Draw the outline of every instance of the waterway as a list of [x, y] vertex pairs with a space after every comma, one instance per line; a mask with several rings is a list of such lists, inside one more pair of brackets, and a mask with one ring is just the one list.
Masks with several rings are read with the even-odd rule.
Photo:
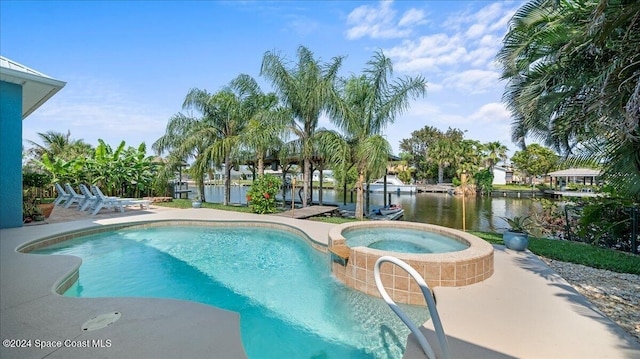
[[[440, 225], [452, 228], [463, 229], [463, 197], [437, 193], [419, 193], [417, 194], [391, 194], [392, 203], [401, 205], [405, 212], [402, 220]], [[541, 207], [537, 201], [525, 198], [468, 196], [464, 198], [465, 224], [466, 229], [493, 232], [500, 232], [506, 227], [506, 223], [499, 217], [509, 217], [527, 215]], [[219, 185], [209, 185], [205, 187], [206, 202], [222, 203], [224, 194], [224, 187]], [[246, 204], [246, 193], [250, 187], [246, 186], [231, 186], [231, 204]], [[343, 206], [343, 195], [341, 191], [324, 189], [323, 194], [323, 204], [334, 204]], [[369, 198], [370, 210], [384, 205], [384, 195], [380, 193], [371, 193]], [[347, 193], [347, 206], [353, 206], [350, 193]], [[318, 200], [318, 191], [314, 190], [313, 198], [316, 203]], [[286, 198], [290, 200], [290, 192]], [[355, 193], [352, 199], [355, 200]], [[281, 195], [277, 198], [282, 199]]]

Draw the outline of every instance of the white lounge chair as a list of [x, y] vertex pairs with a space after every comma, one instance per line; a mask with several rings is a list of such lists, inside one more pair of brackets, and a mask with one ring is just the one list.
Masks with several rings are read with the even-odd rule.
[[97, 196], [93, 195], [89, 189], [83, 184], [80, 184], [79, 186], [81, 193], [86, 197], [83, 201], [79, 206], [79, 210], [82, 211], [86, 210], [90, 205], [93, 208], [97, 200]]
[[71, 195], [66, 192], [60, 184], [56, 182], [54, 185], [58, 194], [57, 198], [54, 201], [54, 206], [60, 205], [63, 201], [68, 201], [71, 197]]
[[120, 212], [124, 212], [124, 206], [120, 198], [106, 197], [102, 192], [96, 185], [91, 185], [91, 191], [97, 198], [95, 204], [94, 209], [91, 215], [95, 215], [103, 208], [118, 210], [120, 210]]
[[96, 204], [92, 215], [97, 214], [101, 208], [113, 208], [124, 212], [124, 207], [131, 205], [138, 205], [142, 208], [149, 209], [151, 201], [147, 200], [140, 200], [131, 198], [106, 197], [98, 187], [92, 184], [91, 189], [92, 193], [97, 196]]
[[85, 199], [85, 195], [78, 195], [68, 182], [64, 186], [64, 187], [66, 191], [70, 196], [70, 197], [65, 204], [64, 208], [69, 208], [74, 202], [78, 202], [78, 210]]

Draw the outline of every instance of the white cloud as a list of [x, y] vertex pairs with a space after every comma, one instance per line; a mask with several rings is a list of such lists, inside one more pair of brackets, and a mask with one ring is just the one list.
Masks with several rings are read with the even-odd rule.
[[427, 70], [438, 71], [442, 65], [450, 65], [463, 61], [467, 54], [460, 37], [456, 36], [451, 37], [446, 34], [441, 33], [422, 37], [416, 41], [404, 41], [398, 46], [385, 50], [385, 54], [394, 58], [399, 70], [404, 71], [412, 71]]
[[428, 94], [439, 92], [441, 92], [442, 91], [444, 87], [442, 84], [434, 82], [427, 82], [427, 90]]
[[423, 10], [413, 9], [413, 8], [404, 13], [398, 24], [400, 26], [408, 26], [416, 24], [422, 24], [426, 23], [425, 19], [425, 15]]
[[397, 11], [392, 8], [393, 1], [388, 0], [379, 2], [378, 6], [363, 5], [356, 8], [347, 16], [347, 24], [351, 26], [346, 32], [346, 37], [351, 40], [369, 36], [374, 39], [397, 38], [407, 37], [413, 33], [413, 27], [426, 23], [424, 11], [412, 8], [406, 11], [399, 20], [396, 21], [396, 17]]
[[502, 103], [497, 103], [488, 103], [484, 105], [470, 116], [469, 117], [473, 122], [492, 123], [496, 123], [502, 125], [509, 124], [511, 117], [510, 113]]
[[149, 148], [153, 142], [163, 134], [168, 120], [172, 114], [163, 113], [156, 108], [139, 103], [123, 90], [124, 87], [112, 82], [81, 78], [69, 80], [65, 88], [25, 121], [23, 125], [23, 139], [37, 140], [36, 133], [50, 131], [65, 132], [71, 129], [71, 137], [75, 139], [82, 139], [93, 146], [97, 145], [97, 139], [103, 139], [109, 144], [114, 146], [124, 139], [129, 146], [138, 146], [141, 142], [145, 142]]
[[468, 56], [468, 61], [472, 67], [479, 68], [490, 68], [489, 64], [491, 64], [495, 58], [496, 54], [497, 53], [495, 49], [488, 47], [480, 47], [470, 52]]
[[465, 36], [470, 39], [475, 39], [481, 36], [483, 36], [486, 31], [486, 26], [483, 24], [473, 24], [473, 25], [469, 27], [469, 29], [465, 32]]
[[471, 114], [468, 118], [471, 127], [470, 128], [476, 139], [484, 143], [489, 142], [497, 141], [506, 146], [511, 150], [515, 148], [511, 141], [511, 117], [509, 112], [502, 103], [487, 103], [475, 112]]
[[466, 11], [451, 16], [439, 26], [444, 32], [429, 34], [413, 39], [405, 39], [400, 44], [385, 50], [385, 53], [393, 59], [400, 71], [432, 71], [437, 73], [445, 66], [449, 71], [457, 68], [466, 69], [471, 68], [484, 70], [493, 68], [493, 61], [501, 45], [501, 39], [506, 29], [508, 21], [516, 9], [509, 3], [497, 2], [486, 6], [476, 12]]
[[494, 71], [478, 70], [473, 69], [453, 74], [446, 77], [443, 83], [447, 87], [454, 88], [474, 94], [482, 93], [492, 89], [496, 89], [500, 87], [499, 80], [499, 73]]

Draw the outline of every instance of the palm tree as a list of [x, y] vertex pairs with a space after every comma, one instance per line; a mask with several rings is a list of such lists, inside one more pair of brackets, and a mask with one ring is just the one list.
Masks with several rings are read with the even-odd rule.
[[[351, 149], [351, 158], [358, 171], [356, 210], [356, 218], [362, 219], [364, 215], [363, 185], [370, 175], [378, 176], [386, 170], [389, 157], [391, 153], [391, 147], [382, 134], [386, 126], [395, 121], [397, 115], [408, 109], [410, 99], [424, 95], [426, 88], [426, 81], [421, 77], [397, 79], [390, 83], [393, 70], [391, 60], [384, 55], [381, 51], [377, 51], [368, 63], [363, 75], [357, 76], [353, 75], [342, 83], [332, 102], [331, 111], [332, 120], [343, 132]], [[340, 151], [344, 153], [344, 146], [339, 146]]]
[[426, 157], [428, 162], [434, 163], [438, 165], [438, 183], [444, 183], [444, 170], [452, 164], [454, 160], [454, 152], [453, 154], [454, 144], [449, 139], [444, 138], [440, 139], [428, 148]]
[[255, 110], [241, 136], [240, 141], [242, 148], [247, 150], [256, 161], [257, 165], [258, 176], [264, 175], [264, 162], [266, 155], [271, 154], [273, 158], [277, 152], [287, 138], [287, 125], [291, 123], [291, 114], [285, 109], [278, 106], [278, 100], [275, 94], [264, 94], [260, 92], [256, 94], [253, 99], [256, 103]]
[[41, 160], [45, 154], [52, 160], [58, 157], [67, 161], [75, 159], [77, 157], [85, 157], [90, 155], [92, 151], [92, 146], [86, 143], [82, 140], [77, 140], [71, 139], [69, 130], [66, 134], [54, 131], [48, 131], [44, 133], [37, 133], [42, 143], [42, 144], [29, 140], [26, 141], [34, 147], [29, 150], [36, 158]]
[[499, 161], [506, 161], [508, 148], [502, 144], [498, 141], [492, 141], [494, 142], [489, 142], [485, 144], [485, 159], [489, 172], [492, 173], [495, 166]]
[[[168, 159], [159, 173], [159, 177], [166, 179], [174, 178], [176, 169], [191, 158], [198, 159], [213, 140], [204, 134], [204, 129], [208, 127], [208, 119], [204, 116], [197, 118], [191, 115], [187, 115], [182, 113], [177, 113], [170, 118], [166, 127], [165, 134], [155, 141], [151, 148], [159, 155], [166, 151], [170, 152], [169, 153]], [[205, 161], [199, 161], [194, 175], [202, 201], [206, 200], [204, 193], [204, 175], [207, 171], [202, 165]]]
[[209, 173], [211, 162], [217, 166], [224, 166], [225, 174], [224, 188], [225, 192], [223, 204], [228, 205], [230, 201], [230, 181], [233, 156], [241, 150], [239, 145], [242, 134], [250, 118], [255, 115], [259, 108], [255, 99], [260, 93], [258, 85], [253, 78], [245, 74], [240, 74], [219, 92], [212, 94], [204, 90], [195, 88], [189, 91], [183, 104], [183, 109], [196, 111], [202, 115], [199, 119], [179, 113], [169, 121], [165, 135], [154, 143], [154, 149], [159, 152], [166, 150], [176, 151], [171, 158], [186, 159], [193, 156], [192, 172], [196, 175], [201, 196], [204, 201], [204, 187], [203, 182], [204, 174]]
[[472, 175], [477, 172], [481, 165], [485, 148], [479, 141], [475, 140], [464, 139], [456, 149], [456, 162], [455, 160], [456, 173], [462, 178], [461, 174], [465, 173]]
[[206, 90], [192, 89], [188, 94], [184, 104], [188, 108], [195, 108], [205, 114], [205, 121], [206, 125], [195, 133], [194, 141], [199, 137], [207, 138], [208, 145], [194, 163], [197, 173], [205, 173], [211, 161], [219, 166], [223, 163], [225, 172], [224, 181], [224, 188], [225, 192], [223, 205], [228, 205], [230, 201], [230, 181], [232, 165], [231, 159], [232, 151], [238, 142], [238, 137], [244, 126], [242, 122], [243, 118], [240, 112], [240, 102], [235, 94], [227, 89], [214, 94], [209, 94]]
[[322, 63], [314, 58], [312, 52], [304, 46], [300, 46], [297, 51], [298, 61], [293, 68], [287, 68], [286, 59], [278, 53], [269, 51], [264, 54], [261, 70], [261, 74], [269, 80], [275, 88], [277, 93], [296, 121], [290, 124], [291, 131], [297, 138], [296, 142], [303, 165], [303, 194], [302, 203], [306, 207], [311, 188], [311, 164], [314, 148], [315, 134], [321, 112], [326, 109], [343, 57], [334, 57], [330, 63]]

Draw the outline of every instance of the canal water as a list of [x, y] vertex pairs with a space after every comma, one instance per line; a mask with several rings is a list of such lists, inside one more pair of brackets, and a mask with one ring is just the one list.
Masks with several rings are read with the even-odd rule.
[[[440, 225], [451, 228], [462, 229], [463, 223], [463, 197], [437, 193], [399, 194], [393, 193], [391, 197], [391, 203], [401, 205], [405, 212], [402, 220]], [[505, 229], [506, 223], [500, 217], [526, 216], [540, 207], [537, 201], [525, 198], [467, 196], [464, 200], [466, 229], [493, 232], [500, 232]], [[224, 192], [224, 187], [219, 185], [206, 185], [205, 190], [206, 202], [219, 203], [223, 202]], [[231, 186], [231, 203], [247, 205], [246, 194], [250, 186]], [[330, 204], [343, 205], [343, 195], [341, 191], [324, 189], [323, 194], [323, 204]], [[370, 210], [383, 206], [385, 196], [381, 193], [370, 193]], [[347, 193], [347, 203], [353, 208], [350, 193]], [[318, 191], [314, 190], [313, 198], [314, 202], [318, 202]], [[290, 191], [285, 198], [290, 199]], [[352, 198], [355, 202], [355, 192]], [[282, 199], [281, 194], [278, 199]]]

